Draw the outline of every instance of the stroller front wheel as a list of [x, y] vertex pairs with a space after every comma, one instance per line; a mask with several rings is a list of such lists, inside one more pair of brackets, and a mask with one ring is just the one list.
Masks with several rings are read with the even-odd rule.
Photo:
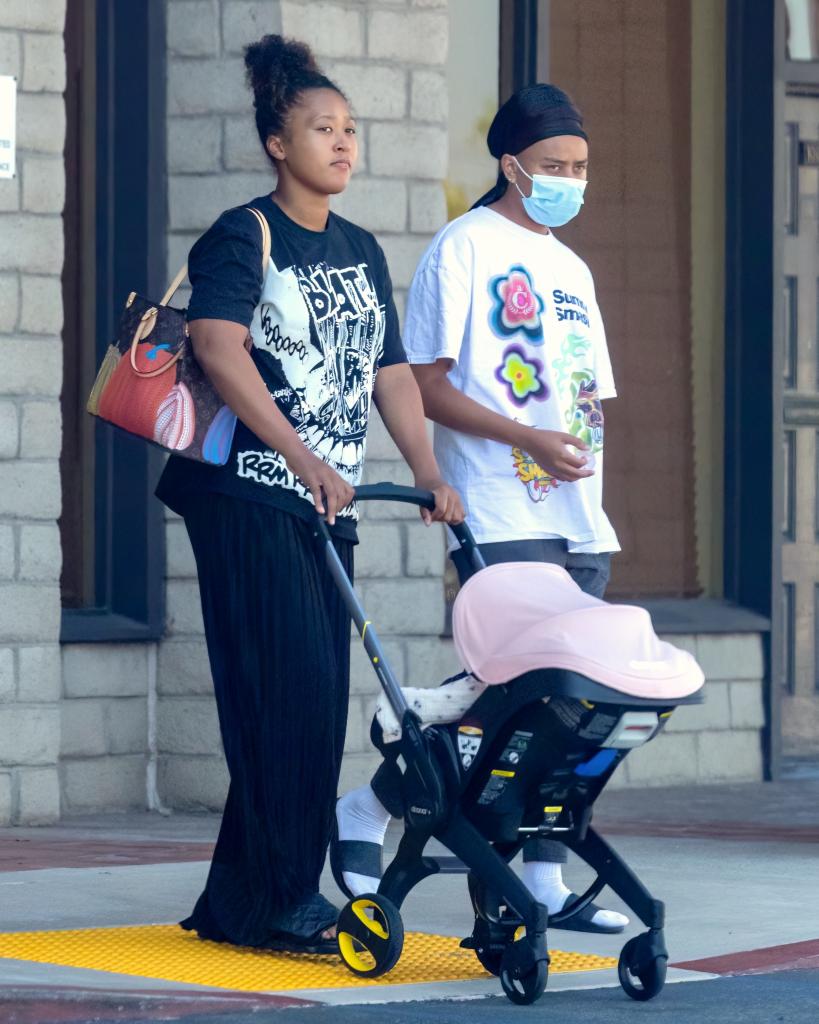
[[622, 949], [618, 964], [618, 975], [622, 988], [629, 997], [637, 1001], [647, 1001], [659, 994], [665, 984], [667, 969], [667, 955], [644, 956], [641, 947], [644, 936], [638, 936], [629, 940]]
[[549, 957], [545, 947], [545, 933], [527, 934], [522, 928], [518, 928], [515, 934], [507, 944], [502, 955], [499, 976], [504, 993], [513, 1002], [520, 1005], [529, 1005], [538, 1000], [545, 990], [548, 979]]
[[341, 958], [347, 968], [353, 973], [362, 977], [378, 977], [390, 971], [399, 960], [403, 948], [404, 931], [400, 913], [393, 903], [383, 895], [366, 894], [350, 900], [341, 910], [337, 924], [338, 947]]
[[[529, 1005], [537, 1001], [545, 990], [548, 979], [548, 962], [540, 959], [524, 974], [507, 962], [502, 963], [499, 978], [505, 994], [514, 1003], [520, 1005]], [[503, 961], [508, 961], [505, 955]]]

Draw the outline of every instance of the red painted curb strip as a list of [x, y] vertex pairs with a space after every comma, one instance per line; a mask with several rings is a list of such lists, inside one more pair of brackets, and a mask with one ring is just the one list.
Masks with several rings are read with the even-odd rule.
[[768, 973], [798, 969], [819, 968], [819, 939], [805, 941], [672, 964], [676, 968], [722, 975], [744, 975]]
[[595, 819], [596, 826], [603, 834], [663, 838], [693, 838], [711, 840], [798, 843], [819, 844], [819, 828], [812, 826], [791, 826], [736, 822], [700, 822], [696, 823], [617, 821], [601, 819]]
[[262, 1009], [315, 1006], [320, 1002], [289, 996], [225, 992], [217, 994], [191, 991], [92, 990], [79, 987], [42, 987], [31, 989], [16, 987], [0, 987], [0, 1020], [7, 1024], [79, 1024], [98, 1017], [107, 1021], [155, 1021], [159, 1019], [183, 1020], [185, 1016], [243, 1011], [250, 1014]]
[[129, 840], [51, 839], [35, 840], [10, 838], [2, 836], [0, 840], [0, 872], [24, 871], [57, 868], [75, 868], [109, 866], [121, 866], [206, 861], [210, 859], [214, 846], [211, 842], [172, 842]]

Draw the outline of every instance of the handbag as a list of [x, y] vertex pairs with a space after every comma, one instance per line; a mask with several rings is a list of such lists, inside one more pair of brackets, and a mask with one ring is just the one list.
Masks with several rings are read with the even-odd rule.
[[[224, 465], [229, 457], [237, 418], [224, 402], [195, 359], [187, 325], [186, 312], [168, 305], [188, 274], [186, 263], [173, 280], [158, 305], [135, 292], [129, 293], [119, 324], [116, 341], [109, 346], [99, 370], [86, 406], [88, 412], [125, 431], [181, 456], [215, 465]], [[248, 211], [258, 219], [262, 233], [262, 272], [266, 274], [270, 258], [271, 240], [268, 221], [256, 208], [248, 207]]]

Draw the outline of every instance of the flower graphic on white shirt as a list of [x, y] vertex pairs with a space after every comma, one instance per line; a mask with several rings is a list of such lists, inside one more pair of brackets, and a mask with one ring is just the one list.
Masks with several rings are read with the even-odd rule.
[[513, 345], [506, 348], [501, 366], [496, 369], [495, 376], [498, 381], [507, 386], [509, 399], [517, 406], [523, 407], [532, 399], [543, 401], [549, 397], [550, 391], [542, 376], [544, 367], [539, 360], [528, 356], [520, 346]]
[[489, 292], [494, 301], [489, 319], [493, 332], [500, 337], [510, 337], [521, 332], [531, 344], [539, 345], [543, 343], [544, 337], [541, 316], [545, 308], [544, 300], [535, 290], [530, 273], [521, 265], [514, 265], [506, 274], [493, 277], [489, 283]]

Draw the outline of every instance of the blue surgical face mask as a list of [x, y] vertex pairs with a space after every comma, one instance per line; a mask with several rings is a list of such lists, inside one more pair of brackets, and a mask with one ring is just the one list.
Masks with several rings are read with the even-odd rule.
[[566, 224], [577, 215], [584, 201], [584, 192], [587, 184], [587, 180], [536, 174], [530, 176], [515, 158], [515, 161], [523, 174], [533, 182], [531, 196], [525, 196], [516, 182], [514, 183], [521, 196], [524, 208], [529, 217], [537, 223], [549, 227], [559, 227]]

